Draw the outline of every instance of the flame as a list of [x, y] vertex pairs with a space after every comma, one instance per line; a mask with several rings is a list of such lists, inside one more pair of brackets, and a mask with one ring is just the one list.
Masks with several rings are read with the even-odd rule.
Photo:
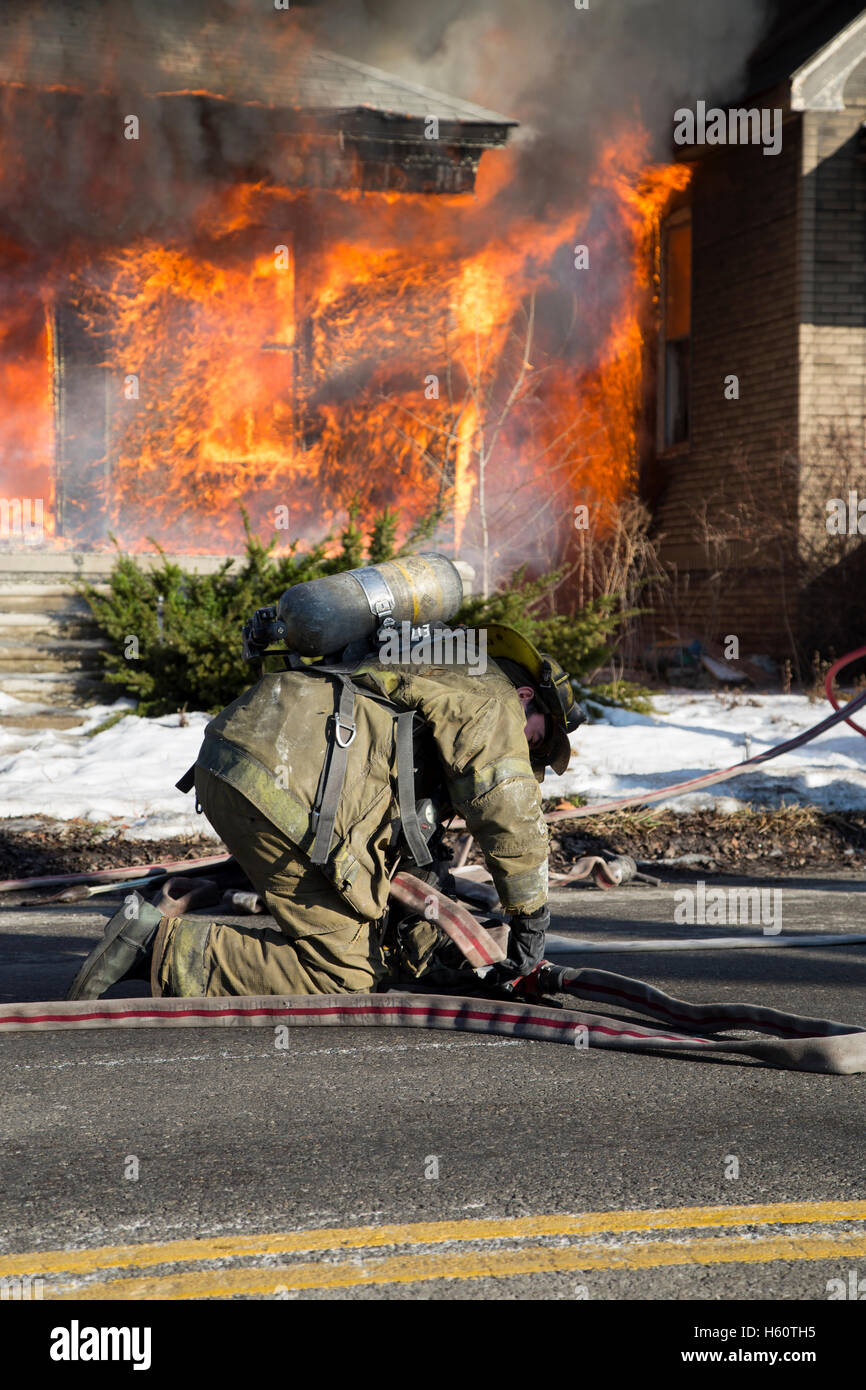
[[[556, 215], [514, 211], [515, 150], [491, 151], [483, 156], [475, 196], [310, 190], [242, 180], [199, 199], [190, 225], [163, 238], [141, 233], [115, 246], [68, 242], [59, 253], [33, 252], [24, 285], [4, 289], [0, 330], [2, 494], [46, 498], [46, 532], [51, 543], [103, 547], [112, 532], [129, 550], [146, 549], [152, 536], [167, 549], [189, 553], [239, 550], [242, 507], [268, 533], [279, 508], [289, 508], [288, 536], [319, 537], [357, 496], [365, 513], [396, 503], [406, 524], [436, 504], [450, 504], [454, 548], [476, 553], [487, 533], [493, 568], [523, 557], [526, 542], [583, 495], [619, 498], [633, 485], [636, 467], [652, 236], [668, 197], [689, 179], [684, 166], [649, 166], [645, 133], [632, 122], [604, 147], [590, 179]], [[95, 482], [85, 503], [64, 492], [66, 513], [57, 518], [54, 501], [55, 395], [64, 356], [83, 363], [76, 389], [105, 406], [90, 440], [61, 418], [63, 466]], [[66, 325], [63, 344], [54, 343], [45, 318], [60, 304]], [[574, 246], [590, 245], [590, 269], [571, 269]], [[25, 252], [13, 244], [5, 258], [7, 282]]]
[[[23, 285], [12, 278], [21, 272], [22, 261], [0, 251], [0, 264], [4, 264], [8, 280], [3, 297], [3, 311], [0, 315], [0, 399], [2, 406], [0, 424], [0, 496], [8, 504], [19, 503], [26, 517], [34, 517], [38, 505], [43, 538], [54, 535], [54, 421], [50, 364], [53, 354], [52, 323], [40, 294], [30, 292], [25, 278]], [[13, 547], [34, 542], [36, 536], [17, 527], [10, 528], [8, 516], [4, 516], [0, 542]]]

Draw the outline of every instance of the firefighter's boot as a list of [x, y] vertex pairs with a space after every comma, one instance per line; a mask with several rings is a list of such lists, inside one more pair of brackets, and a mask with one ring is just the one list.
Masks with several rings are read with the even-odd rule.
[[135, 892], [130, 892], [126, 897], [123, 905], [107, 923], [102, 941], [91, 951], [75, 978], [66, 995], [67, 1000], [92, 999], [99, 998], [114, 984], [128, 978], [148, 978], [153, 945], [163, 915]]

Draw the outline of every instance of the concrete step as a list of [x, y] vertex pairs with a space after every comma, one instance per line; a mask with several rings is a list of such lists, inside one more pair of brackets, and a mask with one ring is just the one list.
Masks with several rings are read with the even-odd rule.
[[[22, 601], [37, 600], [44, 600], [56, 603], [68, 602], [86, 606], [86, 600], [73, 589], [69, 584], [48, 582], [41, 583], [30, 580], [11, 580], [0, 571], [0, 599], [7, 597]], [[109, 585], [96, 584], [98, 591], [104, 594], [110, 591]]]
[[84, 616], [90, 616], [90, 610], [85, 600], [71, 594], [37, 593], [23, 593], [17, 590], [0, 589], [0, 608], [9, 612], [40, 613], [45, 611], [68, 612], [76, 612]]
[[[70, 551], [46, 549], [10, 552], [0, 552], [0, 583], [23, 582], [58, 585], [66, 581], [83, 580], [88, 583], [106, 582], [119, 558], [113, 549], [98, 551]], [[223, 553], [212, 555], [195, 554], [190, 555], [178, 552], [166, 554], [166, 560], [198, 574], [210, 574], [218, 570], [228, 557]], [[143, 569], [150, 570], [162, 568], [162, 557], [156, 551], [136, 553], [134, 559]], [[234, 569], [244, 564], [242, 556], [233, 556], [232, 561]]]
[[81, 638], [77, 637], [54, 636], [42, 638], [23, 632], [13, 637], [0, 629], [0, 655], [19, 656], [23, 659], [27, 657], [49, 657], [54, 654], [62, 656], [69, 652], [93, 653], [109, 649], [112, 645], [107, 639], [96, 637]]
[[38, 611], [48, 608], [59, 610], [79, 611], [83, 614], [90, 614], [90, 606], [86, 599], [68, 589], [56, 589], [52, 586], [10, 585], [0, 584], [0, 607], [24, 611]]
[[0, 714], [0, 729], [28, 731], [43, 730], [54, 730], [61, 731], [78, 726], [83, 722], [84, 716], [81, 712], [47, 710], [26, 715]]
[[68, 711], [70, 707], [77, 708], [88, 701], [100, 703], [109, 702], [117, 698], [120, 691], [91, 675], [79, 672], [31, 671], [26, 673], [0, 673], [0, 692], [21, 700], [53, 705]]
[[71, 619], [47, 615], [39, 620], [34, 614], [16, 613], [0, 613], [0, 644], [7, 642], [26, 642], [26, 644], [39, 646], [46, 642], [90, 642], [99, 640], [99, 630], [94, 623], [86, 623], [81, 619]]
[[100, 639], [45, 639], [38, 641], [12, 640], [0, 636], [0, 674], [25, 675], [31, 673], [62, 673], [79, 671], [95, 675], [103, 670], [100, 653], [110, 645]]
[[37, 606], [35, 599], [27, 602], [33, 606], [11, 606], [11, 600], [3, 597], [0, 601], [0, 625], [7, 627], [41, 627], [47, 625], [56, 626], [90, 628], [96, 626], [96, 621], [87, 609], [71, 605], [64, 606], [54, 601]]
[[99, 662], [92, 660], [85, 660], [72, 652], [66, 660], [33, 658], [26, 660], [11, 659], [0, 654], [0, 681], [7, 676], [11, 678], [25, 677], [31, 674], [65, 676], [71, 676], [78, 672], [90, 679], [102, 679], [103, 666]]
[[86, 602], [74, 595], [25, 594], [0, 590], [0, 612], [7, 623], [43, 622], [47, 617], [56, 622], [66, 622], [73, 621], [90, 624], [95, 621]]

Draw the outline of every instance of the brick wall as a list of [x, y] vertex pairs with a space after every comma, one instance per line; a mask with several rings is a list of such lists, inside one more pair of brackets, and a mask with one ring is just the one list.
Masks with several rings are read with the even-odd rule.
[[864, 428], [866, 424], [866, 169], [858, 133], [866, 115], [866, 89], [859, 69], [848, 82], [845, 110], [804, 112], [800, 239], [801, 267], [799, 424], [801, 471], [799, 504], [800, 544], [804, 583], [799, 626], [807, 648], [834, 646], [837, 653], [863, 641], [862, 594], [851, 590], [850, 576], [862, 573], [864, 543], [859, 535], [828, 536], [826, 502], [833, 497], [846, 500], [851, 489], [866, 499], [866, 468], [864, 464]]
[[[730, 146], [708, 151], [696, 168], [691, 190], [693, 255], [691, 427], [688, 446], [659, 455], [661, 494], [656, 510], [657, 529], [665, 535], [663, 558], [688, 574], [687, 618], [690, 628], [709, 639], [736, 633], [744, 650], [780, 653], [789, 645], [778, 615], [794, 550], [793, 518], [784, 514], [794, 498], [794, 461], [798, 423], [798, 199], [801, 121], [796, 116], [785, 121], [781, 153], [765, 157], [760, 146]], [[710, 529], [725, 534], [727, 541], [714, 549], [706, 547], [704, 517]], [[739, 400], [725, 399], [725, 377], [738, 376]], [[748, 522], [731, 518], [745, 511]]]
[[[842, 496], [858, 479], [849, 475], [851, 466], [858, 470], [861, 496], [866, 495], [866, 481], [862, 467], [866, 413], [866, 162], [859, 156], [858, 129], [866, 117], [866, 98], [842, 112], [815, 111], [803, 113], [803, 179], [801, 201], [801, 249], [800, 398], [799, 407], [803, 473], [801, 520], [804, 542], [815, 528], [825, 529], [827, 496]], [[834, 433], [847, 438], [849, 450], [843, 449], [841, 436], [835, 449], [827, 449], [827, 439]]]

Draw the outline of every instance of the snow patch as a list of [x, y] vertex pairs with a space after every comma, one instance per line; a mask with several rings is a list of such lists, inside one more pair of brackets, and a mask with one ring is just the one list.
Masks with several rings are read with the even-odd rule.
[[[655, 718], [607, 708], [599, 721], [582, 726], [571, 738], [573, 754], [569, 768], [560, 777], [549, 773], [542, 788], [544, 797], [585, 797], [589, 803], [651, 791], [735, 764], [783, 742], [822, 721], [831, 711], [829, 705], [801, 695], [742, 695], [672, 691], [654, 697]], [[866, 810], [866, 739], [843, 723], [803, 747], [720, 785], [659, 801], [655, 805], [681, 812], [712, 808], [726, 814], [749, 803], [771, 808], [787, 804], [814, 804], [828, 810]]]
[[[210, 716], [199, 713], [152, 718], [134, 716], [128, 699], [80, 710], [81, 723], [66, 730], [33, 730], [0, 727], [0, 818], [35, 816], [107, 824], [130, 839], [149, 840], [188, 833], [214, 836], [205, 818], [195, 813], [193, 795], [182, 795], [173, 785], [196, 757]], [[732, 698], [730, 694], [668, 692], [656, 697], [653, 717], [605, 707], [600, 721], [582, 726], [571, 738], [574, 753], [569, 768], [562, 776], [548, 775], [542, 788], [546, 798], [583, 795], [591, 802], [654, 790], [744, 760], [748, 734], [753, 755], [825, 719], [829, 706], [798, 695], [761, 695]], [[807, 746], [727, 783], [656, 803], [680, 812], [711, 808], [727, 814], [749, 803], [771, 808], [786, 804], [814, 804], [830, 810], [866, 810], [866, 740], [842, 723]], [[0, 697], [0, 713], [26, 713], [26, 703], [8, 695]], [[93, 733], [106, 718], [125, 715], [109, 728]]]

